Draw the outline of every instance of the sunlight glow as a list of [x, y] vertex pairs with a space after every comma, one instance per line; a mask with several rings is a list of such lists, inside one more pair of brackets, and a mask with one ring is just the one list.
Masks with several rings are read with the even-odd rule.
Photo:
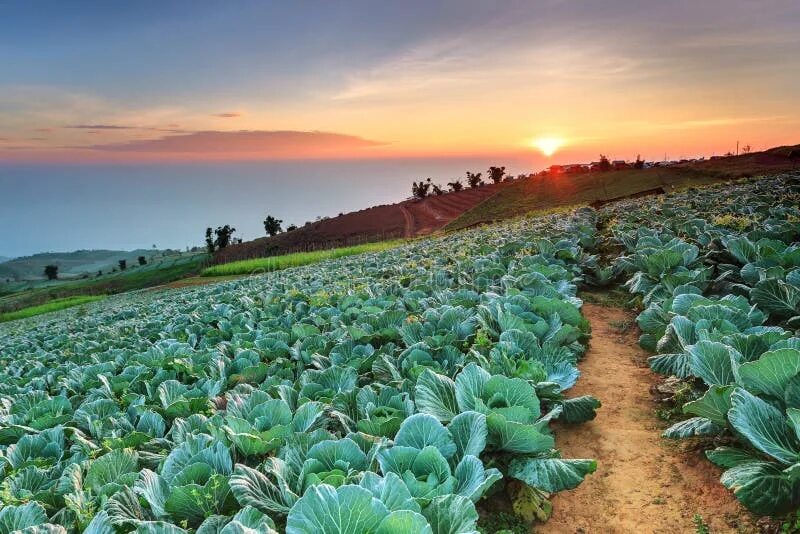
[[531, 141], [531, 145], [538, 149], [546, 156], [552, 156], [560, 147], [564, 145], [564, 140], [556, 137], [541, 137]]

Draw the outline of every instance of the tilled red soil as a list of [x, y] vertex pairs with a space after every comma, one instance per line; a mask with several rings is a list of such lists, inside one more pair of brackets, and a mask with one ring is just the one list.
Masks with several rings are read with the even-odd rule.
[[404, 237], [413, 237], [429, 234], [441, 228], [460, 215], [491, 196], [507, 184], [496, 184], [427, 198], [421, 201], [407, 200], [400, 203], [374, 207], [315, 222], [290, 232], [285, 232], [276, 236], [262, 238], [236, 245], [231, 245], [216, 253], [214, 263], [225, 263], [238, 260], [286, 253], [330, 248]]

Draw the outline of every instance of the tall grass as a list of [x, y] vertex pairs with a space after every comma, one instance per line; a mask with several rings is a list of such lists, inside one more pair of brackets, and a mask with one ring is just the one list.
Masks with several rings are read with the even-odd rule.
[[404, 244], [406, 240], [392, 240], [380, 242], [308, 252], [301, 252], [263, 258], [244, 260], [213, 266], [202, 271], [202, 276], [222, 276], [255, 274], [274, 271], [321, 262], [325, 260], [371, 252], [383, 251]]
[[105, 298], [102, 296], [73, 296], [68, 298], [57, 299], [44, 304], [25, 308], [12, 312], [0, 314], [0, 322], [4, 322], [16, 320], [34, 316], [52, 312], [67, 308], [82, 305]]

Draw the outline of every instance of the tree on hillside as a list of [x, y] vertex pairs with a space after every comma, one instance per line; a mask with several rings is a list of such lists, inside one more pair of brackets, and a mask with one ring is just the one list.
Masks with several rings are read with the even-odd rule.
[[427, 197], [430, 191], [433, 186], [431, 178], [428, 178], [427, 181], [413, 182], [412, 187], [412, 193], [413, 197], [419, 199], [423, 199]]
[[438, 196], [444, 194], [444, 192], [441, 187], [437, 184], [433, 184], [432, 188], [432, 192], [433, 194]]
[[214, 230], [210, 227], [206, 228], [205, 237], [206, 249], [211, 255], [215, 251], [227, 247], [232, 241], [232, 234], [237, 230], [226, 223], [226, 225], [218, 227]]
[[610, 171], [611, 169], [611, 165], [610, 161], [606, 155], [600, 154], [599, 166], [599, 170], [604, 172], [606, 171]]
[[48, 280], [54, 280], [58, 279], [58, 265], [47, 265], [44, 269], [44, 273]]
[[272, 216], [273, 215], [268, 215], [263, 222], [266, 233], [270, 236], [274, 236], [283, 231], [281, 225], [284, 221]]
[[95, 276], [99, 277], [102, 276], [103, 273], [102, 270], [98, 270], [97, 275]]
[[297, 225], [293, 224], [291, 224], [286, 228], [286, 232], [290, 232], [295, 230], [298, 228]]
[[741, 148], [741, 153], [744, 154], [748, 154], [750, 153], [752, 149], [751, 145], [747, 144]]
[[640, 154], [637, 154], [637, 156], [636, 160], [633, 165], [634, 169], [643, 169], [644, 167], [644, 160], [642, 160]]
[[122, 259], [118, 261], [118, 263], [120, 271], [122, 271], [126, 270], [127, 266], [127, 260], [123, 259]]
[[505, 166], [499, 167], [491, 166], [488, 171], [488, 175], [492, 182], [496, 184], [501, 182], [505, 173]]
[[468, 171], [466, 172], [467, 178], [467, 183], [470, 188], [476, 188], [480, 186], [484, 185], [484, 183], [481, 179], [482, 173], [473, 173]]
[[209, 254], [213, 253], [215, 249], [215, 243], [213, 235], [213, 231], [211, 227], [207, 227], [205, 234], [205, 241], [207, 250]]
[[221, 227], [217, 227], [214, 232], [216, 236], [215, 243], [217, 249], [221, 249], [226, 247], [230, 244], [232, 235], [236, 230], [236, 229], [227, 224]]
[[456, 179], [456, 180], [452, 182], [448, 182], [447, 184], [449, 188], [449, 191], [453, 192], [457, 192], [462, 190], [463, 188], [463, 183], [458, 179]]
[[138, 258], [138, 262], [140, 266], [143, 266], [147, 264], [147, 262], [145, 256], [139, 256]]

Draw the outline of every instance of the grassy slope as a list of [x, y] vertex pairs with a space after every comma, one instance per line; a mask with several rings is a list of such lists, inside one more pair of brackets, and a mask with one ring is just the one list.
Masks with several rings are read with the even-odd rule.
[[719, 180], [715, 176], [703, 174], [690, 169], [666, 168], [639, 170], [627, 170], [604, 173], [591, 173], [579, 175], [564, 175], [540, 177], [523, 180], [501, 190], [496, 194], [474, 208], [466, 212], [446, 226], [444, 230], [456, 230], [482, 223], [490, 222], [533, 212], [552, 209], [558, 206], [584, 205], [595, 201], [621, 197], [660, 187], [668, 192], [673, 189], [693, 185], [707, 184]]
[[52, 264], [58, 265], [60, 274], [64, 276], [77, 276], [83, 273], [95, 274], [98, 270], [106, 271], [117, 266], [118, 260], [124, 259], [131, 265], [137, 261], [138, 256], [145, 256], [149, 261], [155, 258], [163, 257], [163, 252], [158, 250], [141, 249], [130, 251], [100, 250], [82, 250], [70, 252], [46, 253], [35, 254], [31, 256], [16, 258], [0, 264], [0, 279], [9, 278], [23, 280], [43, 278], [44, 266]]
[[130, 267], [126, 270], [97, 278], [64, 282], [39, 286], [0, 297], [0, 312], [7, 312], [42, 304], [58, 299], [79, 295], [100, 295], [113, 294], [165, 284], [200, 272], [207, 259], [207, 255], [199, 254], [188, 258], [179, 258], [174, 261], [140, 267]]
[[202, 276], [222, 276], [255, 274], [315, 263], [329, 259], [389, 249], [404, 244], [405, 240], [392, 240], [374, 243], [309, 252], [302, 252], [269, 257], [238, 261], [225, 264], [216, 265], [206, 269], [202, 272]]
[[74, 296], [61, 299], [57, 299], [40, 305], [23, 308], [13, 312], [0, 314], [0, 322], [6, 322], [30, 317], [56, 311], [75, 306], [77, 306], [103, 299], [103, 296]]
[[548, 210], [561, 206], [585, 205], [595, 201], [617, 198], [660, 187], [667, 192], [689, 186], [709, 184], [716, 181], [754, 175], [775, 173], [800, 168], [800, 162], [788, 159], [787, 154], [796, 147], [777, 147], [768, 151], [675, 166], [637, 170], [633, 169], [603, 173], [594, 173], [540, 177], [519, 181], [503, 189], [474, 208], [465, 212], [446, 226], [444, 230], [454, 230], [543, 210]]

